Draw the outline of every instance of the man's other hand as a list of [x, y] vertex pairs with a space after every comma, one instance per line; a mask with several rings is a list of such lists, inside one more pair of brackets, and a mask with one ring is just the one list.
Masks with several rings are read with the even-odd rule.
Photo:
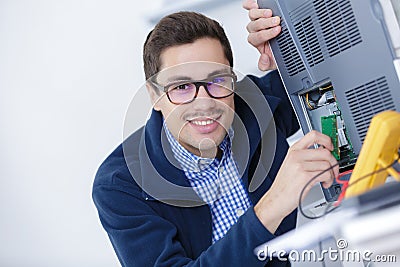
[[272, 11], [269, 9], [259, 9], [257, 2], [254, 0], [244, 0], [242, 4], [244, 9], [248, 10], [248, 13], [250, 20], [246, 28], [249, 33], [248, 38], [248, 42], [252, 45], [257, 48], [260, 53], [260, 56], [258, 64], [258, 68], [263, 71], [269, 70], [276, 69], [276, 66], [269, 43], [269, 40], [277, 36], [281, 32], [280, 19], [278, 16], [272, 16]]
[[[337, 161], [332, 154], [333, 146], [330, 137], [316, 131], [312, 131], [291, 146], [271, 187], [254, 207], [256, 214], [265, 227], [273, 234], [285, 216], [291, 213], [298, 205], [301, 191], [306, 187], [303, 197], [307, 194], [315, 183], [320, 182], [326, 188], [330, 187], [339, 173], [339, 168], [337, 165]], [[310, 149], [314, 144], [318, 144], [320, 148], [314, 149]], [[332, 165], [332, 169], [321, 174], [320, 173], [330, 168]], [[319, 175], [311, 184], [310, 180]]]

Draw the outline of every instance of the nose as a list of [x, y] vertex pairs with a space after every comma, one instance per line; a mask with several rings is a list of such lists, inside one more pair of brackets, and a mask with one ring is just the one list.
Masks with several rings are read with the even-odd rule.
[[199, 89], [198, 91], [197, 98], [204, 98], [206, 97], [211, 98], [208, 93], [206, 87], [206, 85], [205, 84], [201, 84], [200, 86], [199, 84]]
[[198, 109], [208, 109], [214, 107], [216, 104], [216, 99], [214, 99], [208, 94], [206, 90], [205, 85], [201, 85], [200, 84], [199, 89], [196, 99], [194, 100], [195, 108]]

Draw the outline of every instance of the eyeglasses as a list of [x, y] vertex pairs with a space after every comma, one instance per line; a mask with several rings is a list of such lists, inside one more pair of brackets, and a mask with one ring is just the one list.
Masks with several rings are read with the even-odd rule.
[[164, 86], [160, 85], [153, 81], [152, 83], [159, 89], [165, 92], [170, 102], [174, 104], [184, 104], [189, 103], [195, 100], [199, 92], [200, 86], [203, 86], [210, 97], [216, 99], [226, 98], [234, 93], [234, 86], [237, 79], [236, 75], [233, 73], [227, 73], [225, 74], [220, 74], [211, 76], [204, 80], [193, 81], [187, 80], [173, 81]]

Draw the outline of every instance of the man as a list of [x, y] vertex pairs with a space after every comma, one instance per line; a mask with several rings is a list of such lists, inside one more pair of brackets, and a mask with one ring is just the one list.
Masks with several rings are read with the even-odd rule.
[[[337, 162], [330, 152], [332, 145], [328, 137], [316, 132], [308, 134], [289, 149], [285, 138], [298, 130], [298, 125], [276, 70], [262, 79], [250, 77], [261, 89], [260, 96], [252, 102], [267, 100], [276, 122], [276, 140], [268, 140], [270, 131], [261, 125], [258, 114], [252, 112], [252, 103], [246, 102], [246, 92], [237, 90], [236, 74], [232, 71], [233, 57], [229, 42], [221, 26], [215, 21], [194, 12], [180, 12], [164, 17], [149, 34], [144, 45], [143, 57], [148, 91], [153, 104], [153, 111], [145, 126], [126, 139], [101, 165], [96, 176], [93, 188], [93, 197], [103, 226], [107, 232], [122, 266], [268, 266], [286, 266], [289, 262], [276, 259], [265, 262], [258, 260], [254, 253], [256, 246], [294, 228], [296, 219], [295, 209], [298, 203], [300, 192], [312, 177]], [[258, 178], [264, 158], [269, 158], [273, 163], [255, 190], [248, 190], [252, 180]], [[276, 154], [263, 154], [265, 143], [276, 141]], [[326, 172], [317, 179], [328, 187], [332, 182], [332, 175]], [[321, 149], [307, 149], [316, 143], [321, 145]], [[334, 167], [334, 176], [339, 172]]]

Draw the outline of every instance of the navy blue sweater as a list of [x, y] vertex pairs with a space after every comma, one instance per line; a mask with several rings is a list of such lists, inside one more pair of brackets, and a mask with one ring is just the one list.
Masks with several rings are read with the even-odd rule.
[[[100, 220], [110, 239], [122, 266], [285, 266], [289, 263], [275, 260], [267, 262], [259, 261], [253, 252], [255, 247], [295, 227], [296, 215], [295, 211], [284, 219], [275, 234], [270, 233], [257, 218], [251, 206], [224, 237], [212, 245], [212, 227], [210, 210], [192, 190], [187, 179], [172, 155], [171, 148], [162, 141], [166, 140], [162, 125], [162, 115], [154, 110], [146, 125], [134, 133], [112, 152], [99, 168], [93, 186], [93, 199], [98, 211]], [[232, 149], [239, 168], [243, 173], [242, 178], [251, 201], [255, 205], [271, 185], [287, 152], [288, 147], [286, 138], [298, 130], [299, 126], [278, 74], [275, 70], [262, 78], [253, 77], [241, 82], [235, 98], [235, 110], [237, 114], [233, 124], [235, 135]], [[251, 79], [261, 90], [253, 89]]]

